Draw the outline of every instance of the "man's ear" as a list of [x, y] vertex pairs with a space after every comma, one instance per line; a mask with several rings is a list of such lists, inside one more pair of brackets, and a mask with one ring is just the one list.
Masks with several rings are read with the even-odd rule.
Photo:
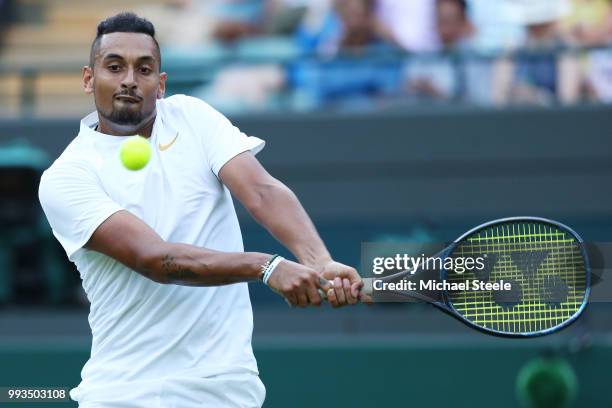
[[94, 90], [93, 79], [93, 68], [92, 68], [88, 66], [84, 66], [82, 70], [84, 90], [86, 94], [93, 94]]
[[157, 93], [157, 99], [161, 99], [164, 98], [166, 87], [167, 73], [163, 72], [160, 75], [160, 81]]

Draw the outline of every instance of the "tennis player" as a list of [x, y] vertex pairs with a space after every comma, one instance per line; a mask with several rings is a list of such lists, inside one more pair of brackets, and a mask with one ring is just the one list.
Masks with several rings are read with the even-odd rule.
[[[261, 407], [265, 397], [251, 345], [253, 321], [247, 282], [262, 279], [293, 306], [321, 305], [318, 289], [325, 291], [332, 307], [357, 303], [362, 282], [354, 268], [333, 261], [296, 196], [262, 167], [254, 155], [264, 147], [264, 140], [244, 135], [221, 114], [202, 101], [181, 94], [164, 99], [166, 74], [161, 72], [161, 57], [152, 23], [131, 13], [121, 13], [100, 23], [92, 45], [89, 65], [83, 68], [84, 90], [94, 97], [96, 111], [82, 119], [79, 133], [42, 177], [38, 195], [53, 232], [80, 273], [83, 287], [91, 304], [89, 318], [93, 339], [90, 357], [82, 371], [82, 382], [69, 393], [83, 408], [165, 407]], [[252, 216], [294, 254], [299, 263], [264, 253], [245, 252], [231, 193], [241, 202]], [[145, 169], [132, 172], [123, 167], [118, 157], [120, 145], [128, 136], [137, 134], [148, 138], [153, 149], [152, 158]]]

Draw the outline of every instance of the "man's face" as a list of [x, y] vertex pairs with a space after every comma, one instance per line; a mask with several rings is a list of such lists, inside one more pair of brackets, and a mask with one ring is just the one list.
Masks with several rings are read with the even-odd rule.
[[442, 43], [447, 46], [452, 46], [462, 39], [465, 33], [466, 25], [466, 21], [461, 8], [457, 3], [453, 1], [442, 0], [438, 1], [437, 10], [437, 28], [439, 37]]
[[96, 107], [100, 116], [116, 125], [138, 128], [155, 114], [156, 100], [164, 95], [166, 74], [160, 73], [160, 64], [158, 51], [154, 41], [150, 36], [140, 33], [119, 33], [103, 34], [94, 61], [94, 66], [84, 69], [85, 92], [93, 93]]

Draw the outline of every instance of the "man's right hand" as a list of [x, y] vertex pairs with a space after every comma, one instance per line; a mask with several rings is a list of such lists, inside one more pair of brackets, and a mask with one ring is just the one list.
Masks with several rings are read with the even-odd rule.
[[319, 294], [317, 289], [322, 289], [325, 293], [333, 287], [328, 283], [322, 284], [320, 280], [319, 273], [315, 270], [289, 260], [283, 259], [278, 265], [271, 275], [268, 281], [268, 286], [273, 290], [285, 298], [291, 306], [306, 307], [309, 305], [320, 306], [323, 300]]

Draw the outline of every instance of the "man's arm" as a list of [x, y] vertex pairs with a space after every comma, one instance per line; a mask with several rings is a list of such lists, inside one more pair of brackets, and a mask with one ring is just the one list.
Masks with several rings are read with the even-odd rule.
[[220, 169], [219, 176], [222, 181], [253, 217], [258, 222], [268, 230], [274, 237], [294, 254], [301, 264], [319, 271], [323, 277], [333, 282], [335, 290], [328, 293], [328, 299], [333, 306], [339, 306], [348, 303], [353, 304], [357, 302], [362, 281], [355, 269], [333, 261], [311, 220], [295, 195], [288, 187], [270, 175], [250, 152], [245, 152], [233, 158]]
[[[127, 211], [119, 211], [112, 215], [98, 227], [86, 245], [86, 248], [102, 253], [113, 258], [139, 273], [158, 283], [197, 286], [214, 286], [258, 280], [261, 271], [261, 267], [272, 255], [251, 252], [245, 253], [230, 253], [211, 250], [191, 245], [165, 242], [157, 233], [141, 220]], [[271, 288], [286, 298], [292, 305], [304, 307], [310, 304], [318, 305], [322, 302], [317, 289], [329, 290], [319, 283], [319, 274], [313, 269], [290, 261], [283, 261], [278, 266], [268, 283]]]

